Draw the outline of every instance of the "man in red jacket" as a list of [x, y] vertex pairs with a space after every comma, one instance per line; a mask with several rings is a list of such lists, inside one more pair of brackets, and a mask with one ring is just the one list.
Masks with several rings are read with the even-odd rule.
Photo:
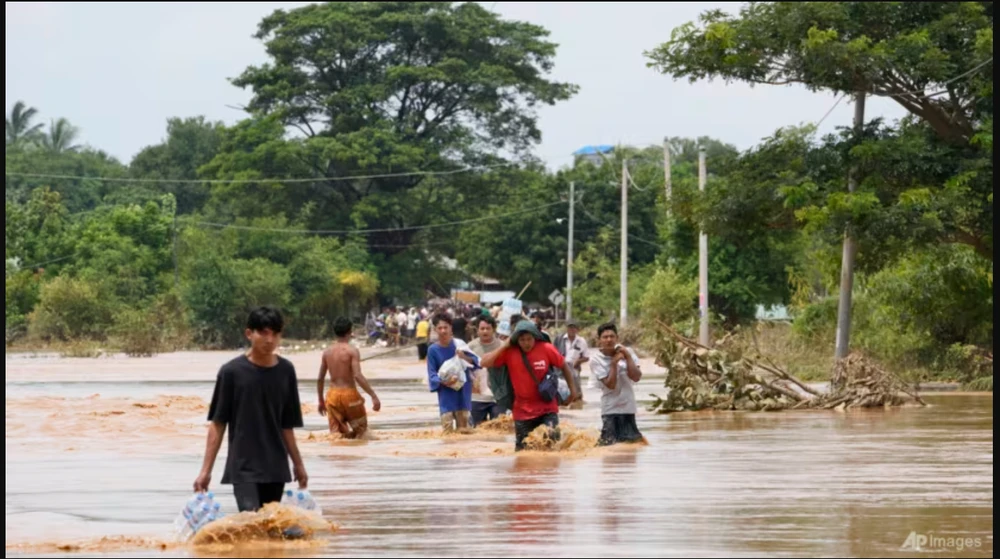
[[[544, 425], [556, 430], [559, 425], [559, 401], [544, 402], [539, 392], [539, 385], [552, 367], [561, 369], [571, 391], [568, 405], [580, 399], [580, 393], [572, 369], [552, 344], [547, 342], [541, 333], [533, 323], [524, 320], [517, 325], [511, 337], [510, 345], [506, 345], [484, 357], [481, 363], [482, 368], [507, 367], [515, 394], [513, 412], [516, 428], [516, 447], [518, 451], [524, 450], [524, 440], [537, 428]], [[558, 437], [558, 431], [553, 435]]]

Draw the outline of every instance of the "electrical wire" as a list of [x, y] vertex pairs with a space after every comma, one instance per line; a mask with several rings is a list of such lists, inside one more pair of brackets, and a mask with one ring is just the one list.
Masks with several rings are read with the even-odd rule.
[[262, 232], [290, 234], [335, 235], [362, 235], [386, 233], [396, 233], [410, 231], [419, 231], [464, 225], [532, 213], [551, 207], [568, 203], [561, 201], [514, 212], [487, 216], [446, 223], [429, 225], [386, 229], [354, 230], [306, 230], [267, 228], [195, 221], [190, 224], [203, 227], [222, 229], [231, 229]]
[[204, 180], [194, 179], [162, 179], [61, 175], [12, 172], [5, 171], [5, 176], [10, 177], [32, 178], [56, 180], [91, 180], [114, 183], [157, 184], [242, 184], [268, 182], [276, 182], [288, 184], [295, 184], [329, 182], [338, 182], [422, 176], [447, 176], [461, 174], [475, 171], [509, 167], [517, 165], [516, 161], [499, 164], [464, 168], [447, 171], [430, 171], [338, 177], [306, 178], [269, 178], [247, 179], [208, 179]]

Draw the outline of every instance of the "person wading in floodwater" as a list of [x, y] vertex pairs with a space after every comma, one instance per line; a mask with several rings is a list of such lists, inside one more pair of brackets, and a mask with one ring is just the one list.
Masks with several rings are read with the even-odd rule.
[[471, 415], [473, 382], [466, 382], [459, 391], [443, 384], [439, 375], [442, 367], [447, 361], [457, 356], [464, 361], [474, 363], [457, 345], [452, 332], [452, 319], [446, 315], [441, 315], [436, 320], [436, 331], [438, 335], [438, 342], [429, 349], [427, 362], [428, 378], [430, 391], [438, 394], [441, 423], [445, 433], [461, 432], [466, 434], [471, 428]]
[[481, 362], [483, 369], [507, 367], [514, 392], [513, 414], [516, 428], [516, 451], [525, 450], [524, 440], [537, 428], [544, 425], [554, 430], [553, 438], [558, 438], [559, 414], [558, 398], [546, 403], [539, 393], [539, 384], [553, 367], [561, 369], [571, 391], [567, 404], [571, 404], [580, 399], [580, 393], [575, 381], [573, 371], [556, 349], [544, 339], [541, 333], [533, 323], [523, 320], [515, 328], [509, 344], [486, 355]]
[[[472, 406], [472, 425], [476, 427], [488, 421], [496, 419], [505, 414], [507, 410], [502, 409], [497, 403], [489, 387], [488, 377], [490, 372], [481, 368], [474, 373], [473, 381]], [[470, 350], [477, 355], [485, 355], [504, 346], [503, 342], [496, 337], [496, 321], [490, 316], [484, 316], [479, 319], [478, 329], [478, 338], [469, 345]]]
[[253, 311], [248, 318], [245, 334], [251, 345], [249, 352], [223, 366], [218, 375], [208, 417], [210, 423], [203, 467], [194, 484], [196, 494], [209, 491], [213, 470], [225, 433], [229, 428], [229, 449], [222, 485], [233, 485], [239, 512], [255, 512], [267, 504], [281, 502], [285, 484], [293, 481], [288, 462], [290, 457], [294, 468], [294, 478], [301, 490], [307, 489], [309, 479], [295, 439], [294, 429], [304, 427], [295, 368], [291, 362], [276, 355], [285, 322], [279, 311], [268, 306]]
[[[353, 325], [347, 318], [338, 318], [334, 325], [336, 342], [323, 353], [318, 382], [319, 413], [327, 417], [331, 434], [340, 433], [345, 439], [362, 439], [369, 428], [364, 400], [357, 389], [358, 384], [371, 397], [373, 411], [378, 412], [381, 407], [380, 401], [361, 370], [360, 352], [350, 342]], [[324, 385], [328, 371], [330, 376], [331, 387], [324, 397]]]
[[637, 406], [633, 386], [642, 380], [642, 374], [638, 358], [634, 351], [619, 344], [617, 327], [611, 323], [600, 326], [598, 330], [600, 352], [590, 361], [592, 374], [600, 384], [602, 391], [602, 410], [603, 428], [599, 446], [608, 446], [620, 443], [639, 443], [644, 439], [636, 424]]
[[[567, 333], [557, 338], [554, 345], [564, 357], [574, 370], [575, 378], [578, 386], [582, 388], [582, 366], [590, 360], [590, 349], [585, 339], [579, 336], [579, 327], [576, 322], [570, 321], [567, 325]], [[576, 407], [582, 408], [582, 399]]]

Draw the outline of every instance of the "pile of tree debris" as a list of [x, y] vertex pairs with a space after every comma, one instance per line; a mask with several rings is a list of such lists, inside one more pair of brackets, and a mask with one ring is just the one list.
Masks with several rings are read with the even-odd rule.
[[724, 411], [777, 411], [795, 409], [845, 409], [896, 407], [908, 405], [926, 405], [916, 392], [897, 376], [881, 369], [862, 356], [855, 354], [837, 364], [829, 392], [819, 391], [788, 373], [767, 358], [741, 348], [732, 335], [720, 341], [715, 348], [707, 348], [681, 335], [667, 325], [660, 323], [665, 337], [661, 340], [658, 361], [669, 369], [666, 398], [657, 398], [651, 410], [664, 414], [687, 411], [717, 410]]

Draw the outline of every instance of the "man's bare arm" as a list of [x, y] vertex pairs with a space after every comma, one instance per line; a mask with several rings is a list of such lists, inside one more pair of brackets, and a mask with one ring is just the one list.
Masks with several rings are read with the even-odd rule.
[[360, 352], [354, 348], [351, 358], [352, 372], [357, 384], [371, 397], [373, 409], [375, 412], [380, 411], [381, 405], [380, 401], [370, 384], [362, 373], [360, 359]]
[[495, 366], [496, 363], [500, 356], [506, 351], [507, 347], [508, 346], [504, 345], [494, 351], [489, 353], [481, 359], [480, 364], [481, 368], [488, 369]]
[[282, 432], [283, 439], [287, 448], [288, 454], [292, 461], [295, 480], [299, 483], [300, 489], [304, 490], [308, 488], [308, 476], [295, 437], [294, 430], [288, 429]]
[[326, 356], [325, 352], [321, 358], [320, 372], [317, 385], [318, 395], [318, 408], [321, 415], [326, 415], [325, 396], [324, 394], [325, 390], [325, 381], [328, 371]]
[[616, 356], [612, 361], [608, 378], [602, 380], [603, 384], [610, 390], [615, 390], [617, 387], [619, 379], [619, 368], [621, 361]]
[[582, 394], [580, 390], [580, 387], [576, 386], [575, 373], [568, 362], [564, 362], [562, 370], [567, 383], [570, 388], [571, 395], [570, 396], [570, 403], [574, 402], [581, 398]]
[[637, 383], [641, 381], [642, 377], [642, 373], [636, 361], [634, 360], [630, 351], [624, 351], [625, 361], [627, 364], [627, 375], [632, 382]]
[[194, 485], [194, 491], [197, 493], [207, 492], [211, 482], [212, 472], [222, 444], [226, 430], [226, 424], [212, 422], [208, 428], [206, 447], [202, 470]]

